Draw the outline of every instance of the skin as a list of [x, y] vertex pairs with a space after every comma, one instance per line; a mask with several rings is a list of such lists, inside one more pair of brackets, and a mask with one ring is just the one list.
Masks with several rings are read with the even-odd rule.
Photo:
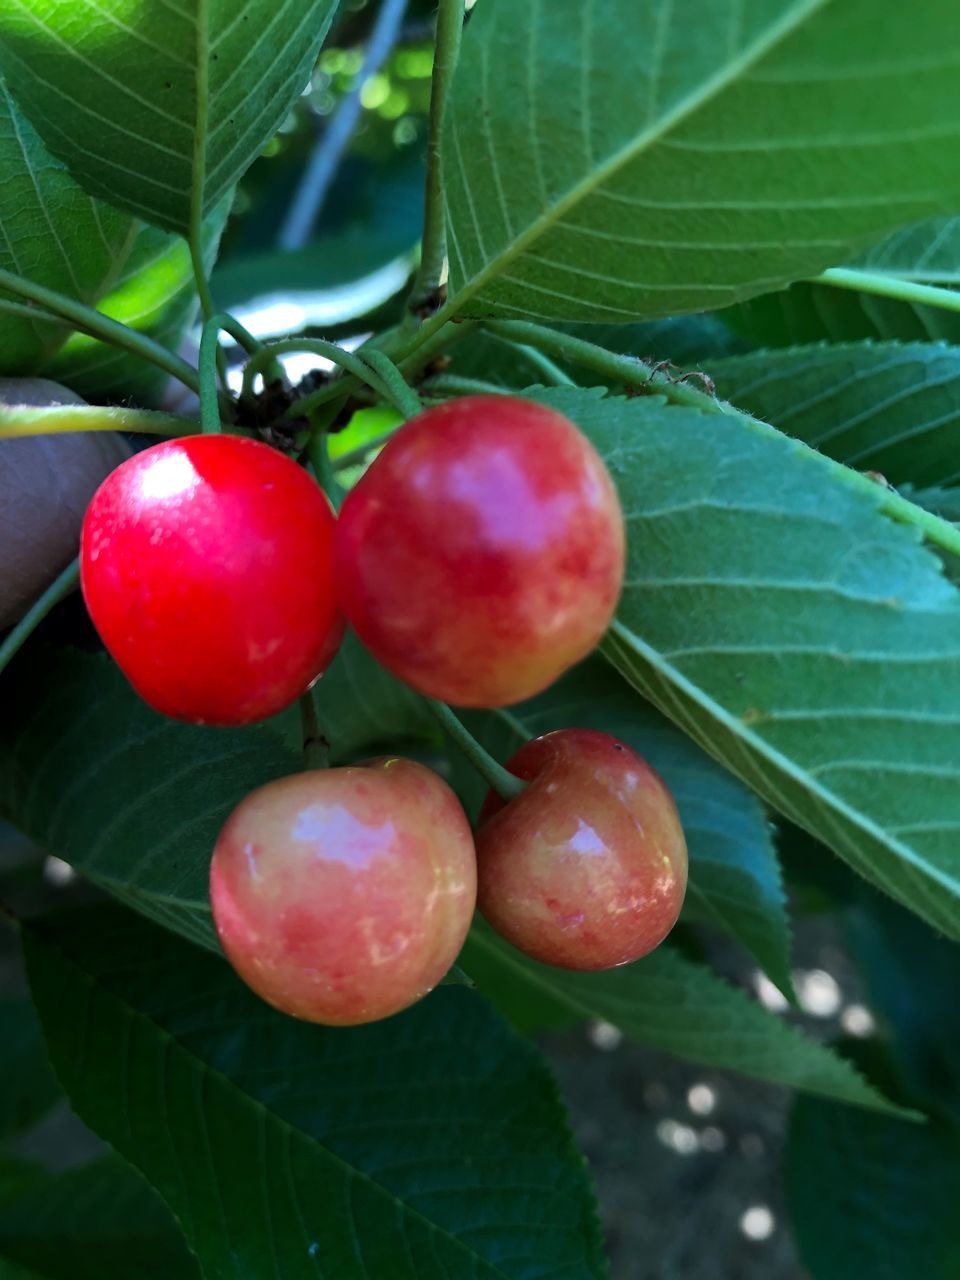
[[301, 773], [266, 785], [247, 796], [229, 818], [217, 842], [212, 860], [210, 886], [214, 919], [224, 951], [241, 978], [269, 1004], [295, 1017], [332, 1026], [360, 1024], [390, 1016], [420, 999], [440, 981], [456, 959], [470, 924], [476, 900], [476, 860], [470, 826], [454, 793], [437, 775], [417, 762], [386, 757], [350, 767]]
[[[70, 561], [76, 552], [84, 510], [100, 482], [130, 454], [125, 440], [114, 432], [40, 436], [0, 440], [0, 628], [14, 624]], [[85, 403], [82, 398], [54, 381], [37, 378], [0, 378], [0, 406], [42, 406]]]
[[336, 554], [338, 584], [345, 612], [366, 645], [390, 671], [422, 693], [466, 708], [509, 705], [539, 692], [596, 646], [611, 618], [623, 583], [624, 521], [615, 488], [597, 452], [575, 425], [550, 409], [514, 397], [478, 396], [449, 401], [412, 419], [399, 430], [345, 500], [338, 523]]
[[277, 713], [301, 695], [329, 664], [339, 644], [343, 627], [333, 583], [332, 549], [335, 518], [327, 498], [306, 472], [274, 449], [255, 441], [226, 435], [209, 435], [164, 442], [136, 455], [110, 475], [94, 496], [84, 520], [81, 543], [81, 583], [88, 610], [106, 647], [140, 695], [158, 711], [181, 720], [225, 726], [249, 723]]
[[477, 839], [479, 908], [491, 925], [521, 951], [544, 963], [573, 970], [603, 970], [627, 963], [648, 954], [667, 936], [679, 916], [687, 882], [687, 853], [683, 832], [671, 794], [655, 771], [632, 748], [604, 733], [572, 728], [551, 733], [527, 743], [507, 764], [510, 771], [529, 782], [524, 791], [507, 803], [491, 792], [482, 810]]

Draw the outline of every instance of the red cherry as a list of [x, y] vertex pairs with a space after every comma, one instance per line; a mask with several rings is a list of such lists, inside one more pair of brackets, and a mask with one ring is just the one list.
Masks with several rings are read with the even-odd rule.
[[575, 970], [602, 970], [633, 961], [649, 953], [666, 937], [678, 918], [686, 888], [688, 852], [672, 795], [655, 771], [630, 747], [607, 734], [583, 728], [552, 732], [527, 743], [508, 763], [509, 770], [529, 784], [509, 803], [490, 792], [483, 807], [477, 841], [480, 910], [492, 926], [520, 950], [544, 963]]
[[420, 692], [462, 706], [492, 707], [514, 703], [541, 691], [596, 645], [610, 621], [622, 586], [624, 551], [623, 519], [616, 491], [600, 457], [580, 430], [562, 415], [530, 401], [504, 396], [473, 396], [451, 401], [416, 416], [397, 432], [345, 500], [338, 523], [336, 550], [338, 584], [347, 617], [371, 651], [389, 670]]
[[267, 1002], [292, 1016], [329, 1025], [352, 1025], [387, 1017], [419, 999], [436, 985], [454, 962], [470, 925], [476, 897], [476, 863], [471, 828], [451, 789], [431, 770], [408, 760], [388, 758], [348, 767], [302, 773], [265, 785], [247, 796], [233, 812], [218, 838], [211, 867], [211, 899], [216, 927], [226, 955], [242, 979]]
[[236, 436], [208, 435], [163, 442], [127, 460], [105, 480], [88, 506], [81, 537], [81, 582], [87, 608], [106, 647], [140, 695], [157, 710], [180, 720], [227, 726], [257, 721], [278, 712], [301, 695], [332, 660], [343, 634], [331, 569], [335, 518], [325, 494], [297, 464], [264, 444]]

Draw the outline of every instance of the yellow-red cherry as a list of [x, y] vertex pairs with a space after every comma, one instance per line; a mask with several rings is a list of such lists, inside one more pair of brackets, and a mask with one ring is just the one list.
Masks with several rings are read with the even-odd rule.
[[453, 965], [470, 925], [476, 898], [476, 860], [472, 834], [460, 803], [441, 777], [416, 761], [384, 757], [357, 765], [302, 773], [272, 782], [249, 794], [230, 815], [217, 841], [211, 865], [210, 889], [215, 925], [225, 953], [240, 977], [269, 1004], [295, 1017], [329, 1025], [351, 1025], [382, 1019], [410, 1005], [431, 990]]
[[687, 881], [687, 851], [683, 832], [671, 793], [654, 769], [631, 747], [603, 732], [565, 728], [527, 742], [508, 762], [507, 769], [528, 783], [522, 792], [507, 802], [491, 791], [485, 803], [477, 836], [478, 906], [490, 925], [520, 950], [543, 963], [576, 970], [602, 970], [627, 963], [648, 954], [667, 936], [679, 916]]

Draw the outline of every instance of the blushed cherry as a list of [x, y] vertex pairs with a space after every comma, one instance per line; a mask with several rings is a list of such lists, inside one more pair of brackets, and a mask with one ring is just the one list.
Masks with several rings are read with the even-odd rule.
[[303, 469], [268, 445], [237, 436], [205, 435], [164, 442], [135, 455], [110, 474], [96, 492], [85, 514], [81, 540], [81, 583], [88, 611], [105, 645], [136, 690], [155, 709], [177, 719], [224, 726], [254, 722], [278, 712], [303, 693], [332, 660], [344, 631], [333, 580], [334, 513], [324, 493]]
[[212, 860], [210, 886], [214, 921], [225, 953], [240, 977], [269, 1004], [295, 1017], [329, 1025], [351, 1025], [384, 1018], [410, 1005], [432, 989], [455, 961], [470, 924], [476, 900], [476, 860], [471, 830], [457, 797], [437, 774], [417, 762], [385, 757], [353, 766], [305, 772], [269, 783], [247, 796], [232, 813], [218, 838]]
[[563, 415], [532, 401], [506, 396], [472, 396], [446, 402], [409, 420], [390, 440], [345, 500], [337, 526], [337, 580], [346, 615], [368, 648], [392, 672], [421, 693], [464, 707], [495, 707], [517, 702], [543, 689], [596, 646], [611, 618], [622, 587], [624, 559], [623, 519], [617, 493], [600, 456], [580, 430]]
[[633, 961], [649, 953], [667, 936], [679, 916], [687, 881], [687, 851], [681, 824], [670, 792], [659, 776], [634, 749], [605, 733], [583, 729], [558, 730], [528, 742], [508, 761], [508, 770], [528, 782], [522, 793], [506, 802], [491, 791], [485, 803], [477, 835], [478, 906], [489, 923], [519, 950], [547, 964], [575, 970], [602, 970]]

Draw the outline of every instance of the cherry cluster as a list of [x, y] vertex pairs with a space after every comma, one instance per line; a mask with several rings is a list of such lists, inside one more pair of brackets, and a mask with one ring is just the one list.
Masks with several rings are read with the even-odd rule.
[[[308, 472], [268, 445], [233, 435], [206, 435], [166, 441], [128, 459], [103, 482], [86, 512], [81, 541], [81, 582], [88, 609], [107, 649], [141, 696], [159, 712], [194, 723], [233, 727], [270, 717], [303, 695], [333, 660], [348, 621], [380, 663], [419, 693], [463, 707], [500, 708], [538, 694], [595, 647], [611, 619], [624, 578], [624, 529], [617, 492], [599, 455], [574, 424], [549, 408], [510, 396], [465, 397], [424, 411], [397, 431], [346, 498], [339, 516]], [[508, 800], [490, 791], [475, 835], [453, 791], [435, 772], [411, 760], [387, 756], [339, 768], [313, 769], [270, 783], [249, 794], [229, 816], [213, 851], [210, 885], [215, 924], [225, 953], [241, 977], [270, 1004], [294, 1016], [331, 1025], [363, 1023], [395, 1013], [433, 989], [456, 960], [476, 907], [505, 938], [537, 961], [578, 970], [604, 969], [636, 959], [658, 946], [677, 920], [686, 885], [687, 851], [673, 799], [661, 779], [631, 747], [593, 729], [567, 729], [529, 741], [507, 764], [525, 786]]]

